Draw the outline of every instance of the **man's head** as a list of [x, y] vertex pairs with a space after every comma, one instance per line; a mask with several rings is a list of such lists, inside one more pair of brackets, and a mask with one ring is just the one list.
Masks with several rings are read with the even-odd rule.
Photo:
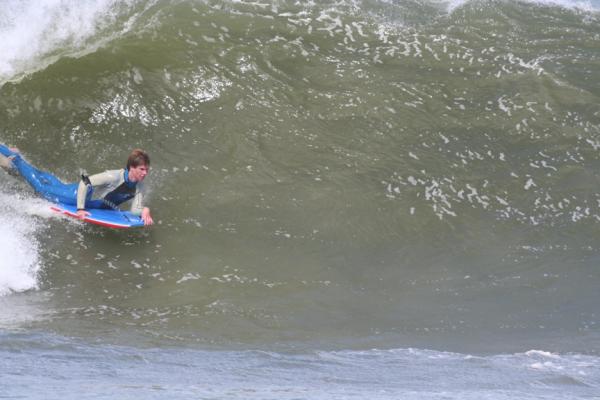
[[134, 182], [142, 181], [145, 177], [149, 171], [150, 164], [150, 160], [148, 154], [144, 151], [140, 149], [134, 149], [130, 154], [127, 161], [127, 169], [129, 172], [129, 179]]

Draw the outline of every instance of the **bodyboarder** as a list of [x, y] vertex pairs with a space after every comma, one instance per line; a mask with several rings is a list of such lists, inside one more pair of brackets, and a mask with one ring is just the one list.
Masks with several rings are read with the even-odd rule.
[[134, 215], [139, 215], [145, 225], [152, 225], [153, 221], [149, 208], [144, 205], [144, 197], [145, 193], [143, 182], [150, 170], [150, 160], [148, 154], [140, 149], [134, 149], [130, 154], [127, 160], [126, 169], [110, 170], [90, 176], [82, 175], [80, 182], [65, 184], [52, 174], [36, 169], [24, 160], [16, 148], [8, 148], [0, 143], [0, 166], [12, 173], [18, 173], [40, 194], [48, 200], [77, 206], [77, 216], [82, 219], [89, 215], [88, 208], [118, 209], [119, 205], [127, 201], [132, 200], [131, 211]]

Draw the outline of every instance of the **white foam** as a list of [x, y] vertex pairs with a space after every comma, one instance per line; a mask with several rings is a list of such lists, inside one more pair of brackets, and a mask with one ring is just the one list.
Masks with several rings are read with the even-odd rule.
[[[120, 12], [126, 9], [134, 0], [125, 1], [107, 0], [44, 0], [43, 2], [34, 0], [5, 0], [0, 3], [0, 79], [0, 85], [7, 81], [21, 78], [26, 74], [43, 68], [65, 55], [71, 56], [97, 48], [106, 38], [94, 38], [97, 34], [116, 22]], [[124, 23], [126, 31], [130, 20]]]
[[[600, 2], [597, 0], [522, 0], [526, 2], [537, 4], [543, 6], [554, 6], [561, 7], [566, 9], [579, 10], [587, 12], [596, 12], [600, 10]], [[448, 12], [451, 13], [457, 9], [472, 1], [470, 0], [451, 0], [443, 1], [443, 0], [439, 2], [446, 5], [445, 6]]]
[[568, 9], [575, 9], [588, 12], [595, 12], [600, 10], [600, 3], [596, 0], [524, 0], [524, 1], [541, 5], [546, 6], [556, 6]]
[[15, 292], [19, 292], [38, 288], [38, 274], [40, 267], [40, 262], [38, 254], [39, 248], [35, 235], [37, 227], [36, 221], [32, 215], [41, 214], [42, 205], [42, 201], [23, 199], [14, 194], [8, 194], [0, 192], [0, 255], [0, 296]]
[[444, 2], [443, 1], [440, 3], [446, 3], [446, 7], [448, 11], [450, 13], [457, 9], [461, 7], [465, 4], [469, 2], [469, 0], [451, 0]]
[[525, 353], [525, 355], [532, 357], [537, 356], [548, 358], [556, 359], [560, 359], [560, 356], [554, 353], [538, 350], [530, 350]]

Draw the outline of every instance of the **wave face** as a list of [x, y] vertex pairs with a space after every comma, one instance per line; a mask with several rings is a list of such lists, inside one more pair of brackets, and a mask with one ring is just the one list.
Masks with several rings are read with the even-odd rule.
[[538, 348], [555, 351], [595, 353], [599, 348], [598, 317], [600, 197], [597, 190], [600, 141], [599, 16], [596, 3], [488, 1], [451, 2], [358, 0], [345, 2], [147, 1], [5, 2], [0, 5], [0, 142], [16, 145], [31, 162], [71, 182], [84, 170], [90, 173], [121, 167], [131, 147], [147, 148], [152, 160], [150, 203], [157, 225], [151, 229], [119, 233], [51, 217], [20, 180], [0, 173], [0, 247], [4, 255], [0, 283], [2, 325], [12, 326], [10, 305], [19, 304], [36, 315], [19, 317], [17, 326], [83, 338], [99, 336], [109, 343], [189, 346], [348, 349], [412, 347], [471, 352], [515, 352]]

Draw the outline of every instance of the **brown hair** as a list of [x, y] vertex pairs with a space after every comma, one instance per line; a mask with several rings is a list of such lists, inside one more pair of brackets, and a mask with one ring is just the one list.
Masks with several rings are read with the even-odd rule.
[[144, 151], [140, 149], [133, 149], [130, 154], [127, 161], [127, 171], [132, 167], [137, 167], [143, 165], [150, 166], [150, 160], [148, 154]]

